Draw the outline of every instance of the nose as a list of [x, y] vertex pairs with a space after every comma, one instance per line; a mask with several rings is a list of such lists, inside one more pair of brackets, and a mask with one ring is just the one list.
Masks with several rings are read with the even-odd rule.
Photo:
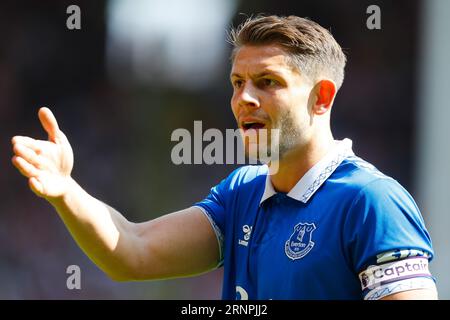
[[240, 107], [244, 107], [259, 108], [260, 104], [256, 89], [251, 82], [252, 81], [247, 81], [238, 96], [238, 104]]

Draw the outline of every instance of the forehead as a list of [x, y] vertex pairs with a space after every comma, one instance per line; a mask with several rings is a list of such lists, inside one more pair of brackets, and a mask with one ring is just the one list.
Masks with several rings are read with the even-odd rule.
[[247, 45], [240, 48], [236, 54], [232, 66], [231, 74], [257, 73], [263, 71], [290, 72], [292, 71], [292, 67], [288, 63], [288, 55], [285, 50], [284, 50], [278, 46], [272, 45], [250, 46]]

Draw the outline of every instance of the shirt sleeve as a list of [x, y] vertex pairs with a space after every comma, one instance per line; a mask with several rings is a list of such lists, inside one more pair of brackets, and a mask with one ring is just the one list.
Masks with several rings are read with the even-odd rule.
[[432, 243], [419, 210], [412, 197], [398, 182], [390, 178], [381, 178], [371, 182], [361, 189], [351, 205], [344, 229], [344, 234], [353, 270], [359, 275], [364, 299], [369, 295], [380, 297], [384, 295], [431, 285], [430, 279], [434, 286], [434, 281], [428, 269], [428, 263], [433, 257]]
[[207, 197], [201, 201], [194, 204], [194, 206], [201, 209], [208, 219], [216, 235], [219, 246], [220, 254], [219, 252], [220, 260], [217, 268], [223, 264], [224, 243], [226, 227], [226, 215], [229, 210], [228, 206], [229, 200], [235, 187], [236, 176], [240, 168], [231, 173], [228, 177], [224, 179], [218, 184], [211, 189]]

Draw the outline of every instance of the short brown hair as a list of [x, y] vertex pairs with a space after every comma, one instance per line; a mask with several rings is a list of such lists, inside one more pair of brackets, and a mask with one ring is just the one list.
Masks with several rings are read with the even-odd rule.
[[232, 28], [229, 34], [229, 42], [234, 46], [231, 56], [232, 62], [237, 52], [242, 46], [249, 45], [265, 45], [272, 44], [279, 45], [288, 52], [292, 64], [301, 72], [313, 80], [318, 80], [319, 77], [326, 77], [332, 80], [336, 83], [337, 89], [341, 87], [344, 77], [344, 69], [346, 62], [346, 58], [340, 46], [333, 37], [330, 32], [311, 20], [295, 16], [282, 17], [273, 15], [269, 16], [257, 15], [259, 16], [249, 18], [236, 28]]

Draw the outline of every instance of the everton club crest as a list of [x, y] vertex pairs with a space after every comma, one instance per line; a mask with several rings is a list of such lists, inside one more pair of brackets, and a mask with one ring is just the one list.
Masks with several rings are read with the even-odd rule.
[[290, 259], [294, 260], [302, 258], [309, 253], [314, 246], [315, 243], [312, 240], [312, 234], [316, 227], [314, 223], [299, 223], [294, 227], [294, 231], [290, 237], [285, 244], [285, 253]]

